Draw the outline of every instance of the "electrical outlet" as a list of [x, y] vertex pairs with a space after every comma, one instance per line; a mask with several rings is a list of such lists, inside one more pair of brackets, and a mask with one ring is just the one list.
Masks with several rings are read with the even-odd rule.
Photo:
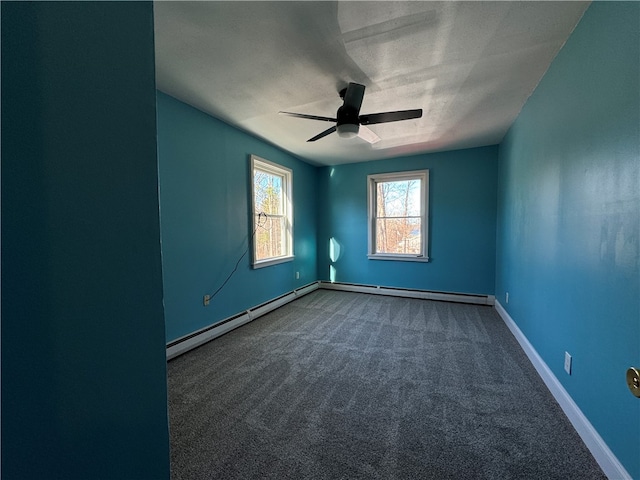
[[567, 374], [571, 375], [572, 363], [572, 359], [571, 355], [567, 352], [565, 352], [564, 369], [565, 370]]
[[506, 292], [505, 296], [505, 300], [508, 305], [509, 302], [509, 292]]
[[300, 278], [300, 273], [298, 272], [295, 273], [295, 278], [298, 279]]
[[208, 295], [204, 295], [203, 300], [203, 304], [204, 306], [208, 306], [210, 302], [210, 295], [206, 294]]

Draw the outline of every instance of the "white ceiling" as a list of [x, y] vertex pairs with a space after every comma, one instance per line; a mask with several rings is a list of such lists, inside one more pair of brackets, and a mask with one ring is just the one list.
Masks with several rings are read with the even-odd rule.
[[[331, 165], [487, 145], [499, 143], [588, 6], [589, 2], [538, 2], [518, 1], [482, 2], [380, 1], [186, 2], [155, 2], [156, 69], [158, 89], [247, 132], [258, 136], [314, 164]], [[345, 139], [333, 134], [311, 143], [305, 141], [332, 125], [326, 122], [278, 115], [279, 110], [333, 117], [342, 102], [337, 92], [351, 81], [366, 85], [361, 114], [423, 108], [423, 118], [369, 126], [382, 140], [372, 146], [360, 138]]]

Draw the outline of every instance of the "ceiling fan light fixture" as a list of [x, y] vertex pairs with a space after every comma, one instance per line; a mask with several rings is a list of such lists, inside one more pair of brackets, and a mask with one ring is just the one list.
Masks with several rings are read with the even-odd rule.
[[354, 138], [358, 135], [359, 129], [359, 125], [346, 123], [344, 124], [337, 125], [337, 132], [340, 137], [345, 138]]
[[372, 145], [381, 139], [372, 131], [368, 129], [367, 125], [401, 121], [422, 117], [422, 109], [385, 112], [360, 115], [360, 111], [366, 86], [351, 82], [346, 89], [341, 90], [340, 95], [343, 99], [343, 105], [337, 109], [336, 118], [282, 111], [279, 113], [294, 117], [331, 122], [336, 124], [306, 141], [314, 142], [335, 132], [342, 138], [352, 138], [359, 137]]

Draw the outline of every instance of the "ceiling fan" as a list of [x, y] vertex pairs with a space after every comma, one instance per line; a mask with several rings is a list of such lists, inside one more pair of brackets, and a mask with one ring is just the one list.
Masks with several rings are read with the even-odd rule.
[[379, 137], [365, 125], [385, 123], [418, 118], [422, 117], [422, 109], [406, 110], [360, 115], [360, 110], [364, 96], [365, 86], [357, 83], [349, 83], [347, 87], [339, 92], [340, 96], [343, 100], [343, 105], [337, 109], [336, 118], [280, 111], [279, 113], [299, 118], [333, 122], [337, 124], [306, 141], [313, 142], [337, 131], [338, 135], [345, 138], [353, 138], [357, 136], [372, 144], [381, 141]]

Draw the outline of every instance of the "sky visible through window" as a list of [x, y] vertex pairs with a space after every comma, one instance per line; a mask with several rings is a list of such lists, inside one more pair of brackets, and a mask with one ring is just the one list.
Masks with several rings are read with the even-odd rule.
[[254, 200], [256, 207], [256, 213], [277, 214], [282, 214], [282, 177], [275, 175], [256, 169], [254, 173], [254, 188], [255, 196]]
[[254, 221], [256, 248], [256, 259], [261, 260], [286, 255], [286, 244], [284, 239], [285, 223], [283, 189], [283, 177], [257, 169], [254, 169], [254, 191], [255, 213]]
[[376, 253], [399, 254], [413, 254], [417, 255], [421, 253], [421, 179], [410, 179], [408, 180], [378, 182], [376, 196]]

